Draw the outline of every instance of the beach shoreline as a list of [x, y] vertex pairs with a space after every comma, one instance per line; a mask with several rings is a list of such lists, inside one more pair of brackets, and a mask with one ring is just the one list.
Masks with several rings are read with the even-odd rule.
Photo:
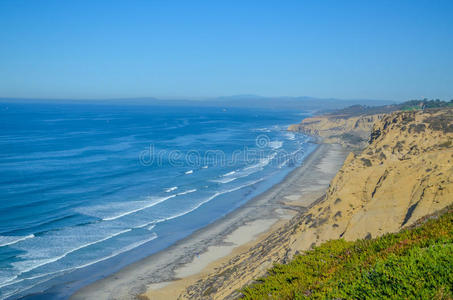
[[250, 200], [242, 206], [216, 221], [194, 233], [164, 250], [138, 261], [103, 279], [97, 281], [82, 288], [72, 295], [71, 299], [134, 299], [138, 297], [157, 299], [170, 299], [174, 298], [187, 287], [204, 276], [234, 255], [252, 246], [290, 221], [293, 216], [304, 210], [323, 195], [330, 181], [341, 166], [347, 154], [346, 150], [339, 145], [325, 144], [320, 144], [304, 161], [302, 165], [294, 169], [280, 182], [276, 184], [266, 191]]

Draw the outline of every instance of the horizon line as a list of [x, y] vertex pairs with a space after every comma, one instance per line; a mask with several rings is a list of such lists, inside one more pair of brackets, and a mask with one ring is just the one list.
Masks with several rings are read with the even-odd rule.
[[120, 97], [85, 97], [81, 98], [59, 97], [16, 97], [0, 96], [0, 101], [7, 100], [37, 101], [109, 101], [132, 100], [147, 100], [170, 101], [206, 101], [244, 99], [279, 99], [296, 100], [296, 99], [319, 100], [357, 101], [394, 101], [398, 102], [403, 101], [419, 99], [430, 99], [425, 97], [420, 97], [402, 100], [390, 99], [381, 99], [361, 97], [347, 98], [304, 96], [266, 96], [251, 94], [239, 94], [237, 95], [227, 95], [219, 96], [197, 97], [188, 96], [174, 97], [163, 97], [149, 96], [127, 97], [128, 96]]

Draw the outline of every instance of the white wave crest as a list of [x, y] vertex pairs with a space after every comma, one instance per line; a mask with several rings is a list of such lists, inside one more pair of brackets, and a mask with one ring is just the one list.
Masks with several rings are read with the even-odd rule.
[[271, 129], [267, 128], [258, 128], [253, 131], [260, 132], [267, 132], [265, 133], [271, 132]]
[[275, 150], [281, 148], [283, 144], [283, 142], [281, 141], [271, 141], [273, 142], [269, 142], [269, 146], [273, 149]]
[[[154, 232], [151, 237], [144, 240], [133, 243], [109, 255], [87, 263], [77, 266], [48, 273], [41, 274], [34, 276], [17, 280], [18, 276], [14, 276], [14, 278], [8, 280], [6, 284], [0, 284], [0, 287], [8, 286], [17, 283], [21, 282], [25, 280], [31, 280], [47, 276], [66, 272], [71, 271], [78, 269], [84, 268], [102, 261], [109, 259], [138, 247], [157, 238], [159, 236]], [[38, 282], [31, 286], [27, 286], [26, 288], [21, 290], [19, 289], [15, 290], [7, 295], [10, 296], [17, 293], [22, 292], [35, 286], [42, 283], [54, 278], [53, 276], [52, 278], [48, 278], [43, 281]]]
[[181, 192], [175, 195], [178, 196], [183, 195], [195, 192], [198, 190], [196, 189], [192, 189], [190, 190], [186, 190], [188, 191]]
[[115, 220], [122, 217], [126, 216], [145, 209], [156, 205], [165, 201], [169, 199], [177, 196], [179, 194], [174, 194], [167, 197], [164, 197], [156, 199], [156, 200], [149, 203], [138, 208], [115, 215], [110, 217], [106, 217], [101, 220], [105, 221], [108, 221]]
[[286, 132], [285, 135], [286, 136], [288, 140], [295, 140], [295, 134], [291, 132]]
[[[44, 265], [46, 265], [50, 263], [55, 262], [65, 257], [70, 254], [79, 250], [87, 247], [107, 240], [127, 232], [131, 231], [133, 229], [127, 229], [115, 233], [101, 239], [91, 242], [90, 242], [67, 251], [61, 255], [52, 258], [39, 260], [40, 262], [29, 267], [21, 270], [20, 274], [28, 272]], [[20, 270], [21, 262], [17, 262], [19, 263], [13, 263], [14, 267], [19, 267]], [[26, 261], [27, 264], [31, 261]]]
[[224, 194], [239, 190], [248, 186], [250, 186], [264, 180], [264, 178], [262, 178], [255, 181], [249, 182], [245, 184], [231, 189], [218, 192], [217, 192], [211, 196], [200, 202], [188, 210], [174, 215], [172, 216], [160, 219], [154, 222], [155, 224], [163, 222], [177, 218], [185, 215], [197, 209], [204, 204], [211, 201], [212, 200], [221, 195]]
[[261, 159], [257, 164], [250, 166], [244, 168], [243, 170], [257, 169], [261, 169], [266, 166], [274, 159], [277, 154], [278, 153], [272, 153], [271, 155], [266, 158]]
[[223, 183], [228, 183], [233, 181], [237, 179], [238, 179], [238, 177], [234, 177], [232, 178], [226, 178], [220, 179], [210, 180], [213, 182], [221, 183], [225, 184]]
[[21, 241], [36, 237], [32, 234], [25, 236], [0, 236], [0, 247], [9, 246], [17, 243]]
[[221, 176], [223, 177], [227, 177], [235, 174], [236, 172], [237, 171], [232, 171], [225, 174]]

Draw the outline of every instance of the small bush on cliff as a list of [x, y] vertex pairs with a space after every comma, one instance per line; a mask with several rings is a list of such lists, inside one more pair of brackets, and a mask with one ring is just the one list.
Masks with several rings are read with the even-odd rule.
[[361, 160], [365, 166], [369, 167], [373, 165], [372, 164], [370, 160], [366, 158], [361, 158]]
[[372, 240], [358, 240], [354, 242], [348, 242], [340, 239], [327, 242], [303, 255], [296, 256], [294, 260], [286, 265], [277, 265], [272, 268], [267, 276], [259, 279], [257, 283], [246, 288], [241, 291], [245, 299], [302, 299], [309, 298], [332, 299], [380, 299], [384, 298], [401, 299], [413, 298], [430, 299], [453, 299], [453, 210], [450, 206], [443, 215], [427, 217], [411, 228], [396, 234], [388, 234]]
[[439, 145], [440, 148], [448, 148], [452, 145], [452, 141], [450, 140], [449, 140], [445, 142], [440, 144]]

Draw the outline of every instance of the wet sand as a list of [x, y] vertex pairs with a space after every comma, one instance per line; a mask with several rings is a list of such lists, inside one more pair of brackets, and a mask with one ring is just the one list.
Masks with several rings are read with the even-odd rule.
[[[257, 246], [276, 232], [289, 228], [288, 224], [299, 214], [323, 195], [331, 180], [342, 165], [347, 153], [340, 145], [321, 144], [304, 162], [301, 166], [292, 171], [283, 181], [275, 185], [267, 191], [251, 200], [241, 207], [217, 221], [173, 245], [165, 250], [130, 265], [116, 273], [83, 288], [74, 294], [70, 299], [138, 299], [136, 297], [154, 299], [176, 299], [183, 291], [188, 295], [196, 295], [197, 289], [204, 288], [202, 284], [191, 288], [196, 283], [202, 282], [206, 278], [211, 277], [234, 258], [246, 253], [250, 249]], [[260, 265], [261, 270], [256, 270], [258, 275], [272, 265], [272, 257], [268, 265]]]

